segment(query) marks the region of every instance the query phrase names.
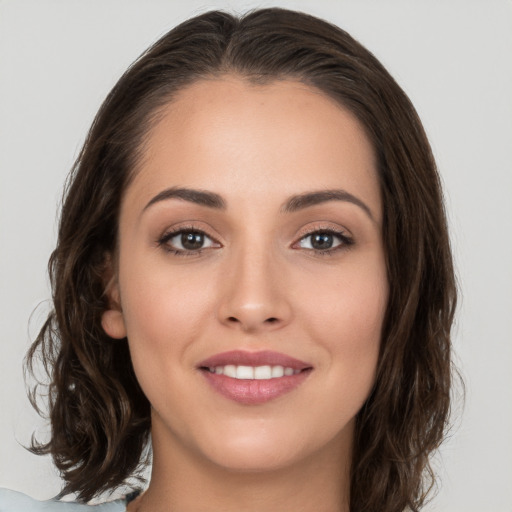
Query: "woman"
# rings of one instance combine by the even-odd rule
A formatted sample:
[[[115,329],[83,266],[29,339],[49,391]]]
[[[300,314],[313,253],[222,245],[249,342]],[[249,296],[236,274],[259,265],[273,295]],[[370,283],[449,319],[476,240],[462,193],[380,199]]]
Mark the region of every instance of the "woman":
[[[34,447],[35,453],[51,453],[66,483],[62,495],[75,492],[82,503],[117,487],[135,475],[147,458],[150,433],[153,469],[149,488],[128,504],[122,501],[108,506],[140,512],[166,510],[240,510],[391,511],[420,510],[433,479],[428,458],[444,437],[449,406],[450,374],[450,331],[455,303],[455,287],[441,191],[429,145],[412,104],[379,62],[345,32],[311,16],[278,9],[265,9],[237,18],[221,12],[206,13],[173,29],[143,55],[118,82],[102,106],[71,175],[62,211],[58,245],[50,261],[54,307],[29,354],[29,363],[41,352],[51,371],[50,397],[51,441]],[[19,499],[8,492],[0,495],[0,503]]]

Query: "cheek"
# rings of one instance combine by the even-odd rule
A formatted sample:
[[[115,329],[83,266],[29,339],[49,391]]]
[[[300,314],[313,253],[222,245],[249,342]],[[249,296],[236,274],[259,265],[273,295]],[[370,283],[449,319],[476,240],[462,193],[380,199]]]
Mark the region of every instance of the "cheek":
[[[329,369],[329,377],[334,385],[339,385],[340,389],[348,390],[349,394],[353,392],[366,398],[373,384],[380,347],[382,327],[388,299],[388,287],[384,259],[379,258],[360,262],[356,265],[349,264],[330,274],[329,279],[325,279],[323,287],[316,287],[321,293],[315,294],[314,300],[310,300],[308,305],[303,305],[301,316],[303,320],[303,327],[328,355],[326,359]]]
[[[205,286],[205,281],[199,272],[171,272],[160,264],[153,267],[145,261],[145,265],[139,265],[137,269],[128,264],[120,270],[130,278],[120,279],[124,285],[121,290],[121,301],[131,355],[138,379],[144,387],[145,382],[151,386],[155,385],[157,379],[163,376],[168,379],[186,365],[187,351],[205,330],[204,326],[210,317],[214,290],[212,286]]]
[[[305,285],[316,292],[313,296],[309,293],[310,300],[305,312],[309,311],[309,321],[319,329],[323,330],[327,337],[336,336],[362,344],[364,340],[379,340],[388,298],[388,286],[384,259],[375,257],[350,261],[335,268],[323,280],[317,279],[313,282]]]
[[[121,301],[128,331],[139,338],[144,339],[148,342],[165,339],[180,338],[180,336],[173,336],[173,333],[192,330],[197,326],[197,321],[207,309],[213,298],[210,289],[204,285],[204,281],[198,272],[181,272],[170,269],[161,264],[150,265],[146,263],[141,271],[131,272],[131,265],[124,268],[124,274],[130,277],[122,281],[125,286],[121,289]]]
[[[190,365],[189,349],[200,336],[202,331],[211,296],[210,291],[189,276],[185,278],[176,273],[158,271],[146,265],[143,272],[131,272],[127,266],[125,276],[131,277],[122,281],[125,285],[121,290],[121,299],[131,357],[137,379],[149,401],[156,410],[164,410],[168,407],[175,409],[184,399],[179,391],[187,378]]]

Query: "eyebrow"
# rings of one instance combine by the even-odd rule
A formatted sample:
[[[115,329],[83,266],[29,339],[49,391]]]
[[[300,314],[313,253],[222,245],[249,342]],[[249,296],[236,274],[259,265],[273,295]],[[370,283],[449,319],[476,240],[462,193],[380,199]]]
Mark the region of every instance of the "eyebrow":
[[[333,189],[331,190],[324,190],[295,195],[288,199],[281,209],[282,212],[287,213],[291,213],[329,201],[342,201],[351,203],[359,207],[369,216],[372,221],[376,221],[369,207],[360,199],[347,191],[340,189]]]
[[[146,205],[143,210],[144,211],[154,204],[163,201],[171,199],[179,199],[211,208],[224,210],[226,207],[226,203],[220,195],[212,192],[187,188],[177,187],[173,187],[164,190],[152,198]]]
[[[340,189],[324,190],[304,193],[290,197],[281,208],[281,213],[293,213],[306,208],[331,201],[342,201],[351,203],[361,208],[369,217],[372,221],[376,221],[369,207],[360,199],[347,191]],[[154,204],[163,201],[171,199],[178,199],[214,209],[225,210],[227,207],[226,201],[218,194],[213,192],[201,190],[179,187],[173,187],[164,190],[152,198],[146,205],[143,210],[144,211]]]

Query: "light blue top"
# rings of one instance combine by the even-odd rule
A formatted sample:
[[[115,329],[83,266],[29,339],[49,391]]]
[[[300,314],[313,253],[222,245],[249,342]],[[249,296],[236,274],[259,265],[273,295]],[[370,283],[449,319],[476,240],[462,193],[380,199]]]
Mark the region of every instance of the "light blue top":
[[[41,501],[35,500],[19,492],[0,488],[0,512],[126,512],[126,507],[129,500],[128,498],[121,499],[97,505],[86,505],[74,503],[51,500]]]

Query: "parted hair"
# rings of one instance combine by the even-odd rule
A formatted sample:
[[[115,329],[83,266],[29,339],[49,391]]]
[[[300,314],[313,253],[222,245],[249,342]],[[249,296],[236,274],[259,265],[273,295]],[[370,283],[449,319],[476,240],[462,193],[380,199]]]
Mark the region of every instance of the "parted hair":
[[[49,442],[32,441],[33,452],[51,455],[65,482],[62,494],[73,493],[83,502],[122,485],[141,472],[147,459],[150,430],[150,406],[135,377],[126,340],[113,340],[101,327],[101,315],[107,308],[105,272],[109,255],[115,254],[121,199],[140,163],[145,141],[160,111],[181,89],[196,81],[232,74],[257,84],[292,79],[316,88],[348,109],[362,123],[374,148],[383,203],[383,238],[386,256],[389,294],[375,384],[369,397],[357,415],[351,471],[350,504],[351,512],[382,512],[417,511],[423,506],[436,479],[428,461],[448,432],[452,375],[450,334],[456,302],[456,287],[440,182],[432,152],[420,120],[408,97],[376,58],[346,32],[327,22],[299,12],[275,8],[252,11],[240,17],[217,11],[201,14],[172,29],[137,59],[121,77],[100,108],[66,183],[60,220],[57,246],[48,262],[54,304],[27,356],[27,367],[30,373],[41,360],[48,374],[48,389],[44,397],[51,426]],[[38,406],[37,386],[31,389],[31,399]]]

